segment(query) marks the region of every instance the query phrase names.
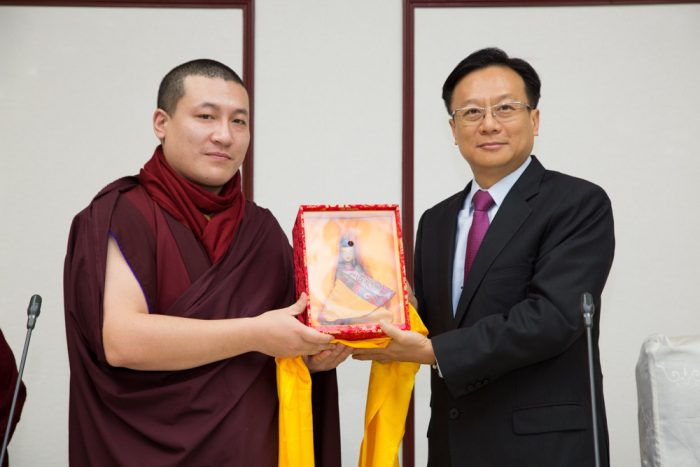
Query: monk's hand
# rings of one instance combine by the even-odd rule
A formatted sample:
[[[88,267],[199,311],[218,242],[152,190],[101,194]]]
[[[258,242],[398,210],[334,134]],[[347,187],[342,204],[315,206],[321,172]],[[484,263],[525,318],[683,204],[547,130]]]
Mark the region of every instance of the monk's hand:
[[[383,363],[394,361],[414,362],[426,364],[431,364],[435,362],[435,357],[430,339],[414,331],[405,331],[389,323],[382,320],[380,324],[382,330],[387,337],[392,338],[387,347],[383,348],[365,349],[354,349],[352,358],[358,360],[374,360]]]
[[[268,311],[253,319],[255,323],[254,331],[250,337],[253,347],[259,352],[276,357],[293,357],[302,355],[314,355],[327,350],[332,350],[335,346],[329,343],[334,337],[315,330],[301,323],[296,317],[306,309],[308,297],[303,292],[298,301],[294,304],[286,308]]]
[[[311,374],[312,373],[334,369],[344,361],[352,354],[352,348],[341,344],[333,344],[333,348],[329,350],[324,350],[314,355],[304,356],[303,358]]]

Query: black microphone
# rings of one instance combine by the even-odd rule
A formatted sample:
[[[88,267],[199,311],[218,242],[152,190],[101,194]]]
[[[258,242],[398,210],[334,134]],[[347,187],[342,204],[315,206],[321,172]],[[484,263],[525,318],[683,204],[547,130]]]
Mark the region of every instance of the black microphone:
[[[35,326],[38,315],[39,317],[42,300],[40,296],[35,294],[31,297],[27,312],[28,317],[27,326],[27,333],[21,360],[13,397],[9,414],[8,421],[3,440],[2,451],[0,451],[0,466],[3,465],[6,455],[6,451],[9,440],[12,423],[14,417],[14,413],[22,378],[30,340],[32,331]]]
[[[592,319],[595,312],[595,306],[592,295],[588,292],[584,292],[581,297],[581,311],[583,315],[584,319],[584,323],[587,328],[592,328]]]
[[[593,296],[588,292],[584,292],[581,296],[581,312],[583,316],[584,324],[586,329],[588,349],[588,360],[590,387],[592,414],[592,424],[594,443],[595,463],[596,467],[600,467],[600,452],[598,435],[597,418],[596,390],[594,380],[594,366],[593,357],[592,336],[593,316],[595,312],[595,306]]]
[[[31,297],[27,312],[28,316],[27,328],[33,330],[35,326],[36,320],[40,313],[40,309],[42,304],[42,300],[41,296],[35,294]]]

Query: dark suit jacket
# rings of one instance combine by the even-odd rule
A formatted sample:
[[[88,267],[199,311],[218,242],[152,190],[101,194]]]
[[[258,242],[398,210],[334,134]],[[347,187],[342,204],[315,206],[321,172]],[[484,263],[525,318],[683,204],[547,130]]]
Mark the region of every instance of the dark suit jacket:
[[[415,255],[415,287],[420,314],[428,328],[442,377],[434,370],[431,376],[431,418],[429,428],[429,466],[505,467],[555,467],[594,466],[594,455],[585,327],[580,310],[581,293],[590,292],[595,298],[594,337],[594,362],[602,465],[609,465],[608,440],[598,347],[599,300],[611,266],[614,252],[613,220],[610,200],[602,189],[590,182],[547,170],[534,158],[505,198],[490,226],[466,280],[455,318],[452,314],[451,283],[457,217],[471,185],[425,212],[419,223]]]

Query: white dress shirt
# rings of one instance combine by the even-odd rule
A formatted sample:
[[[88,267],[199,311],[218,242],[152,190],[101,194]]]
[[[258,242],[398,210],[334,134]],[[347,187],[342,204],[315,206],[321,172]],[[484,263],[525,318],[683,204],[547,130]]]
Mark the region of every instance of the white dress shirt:
[[[472,204],[472,200],[475,193],[482,189],[473,179],[470,191],[466,197],[463,206],[458,215],[457,223],[455,252],[453,260],[452,283],[452,293],[453,315],[455,314],[462,291],[464,280],[464,272],[468,233],[472,222],[474,209]],[[500,180],[486,191],[489,193],[494,201],[494,205],[488,210],[489,222],[491,223],[508,193],[515,183],[525,170],[531,161],[531,156],[529,156],[518,169],[508,175]]]

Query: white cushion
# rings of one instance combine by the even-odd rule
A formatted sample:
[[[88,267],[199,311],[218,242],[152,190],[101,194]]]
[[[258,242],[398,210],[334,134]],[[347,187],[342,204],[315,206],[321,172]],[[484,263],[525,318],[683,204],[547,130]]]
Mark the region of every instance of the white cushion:
[[[668,337],[658,334],[647,338],[643,344],[636,368],[641,465],[645,467],[700,467],[700,336],[686,337]]]

